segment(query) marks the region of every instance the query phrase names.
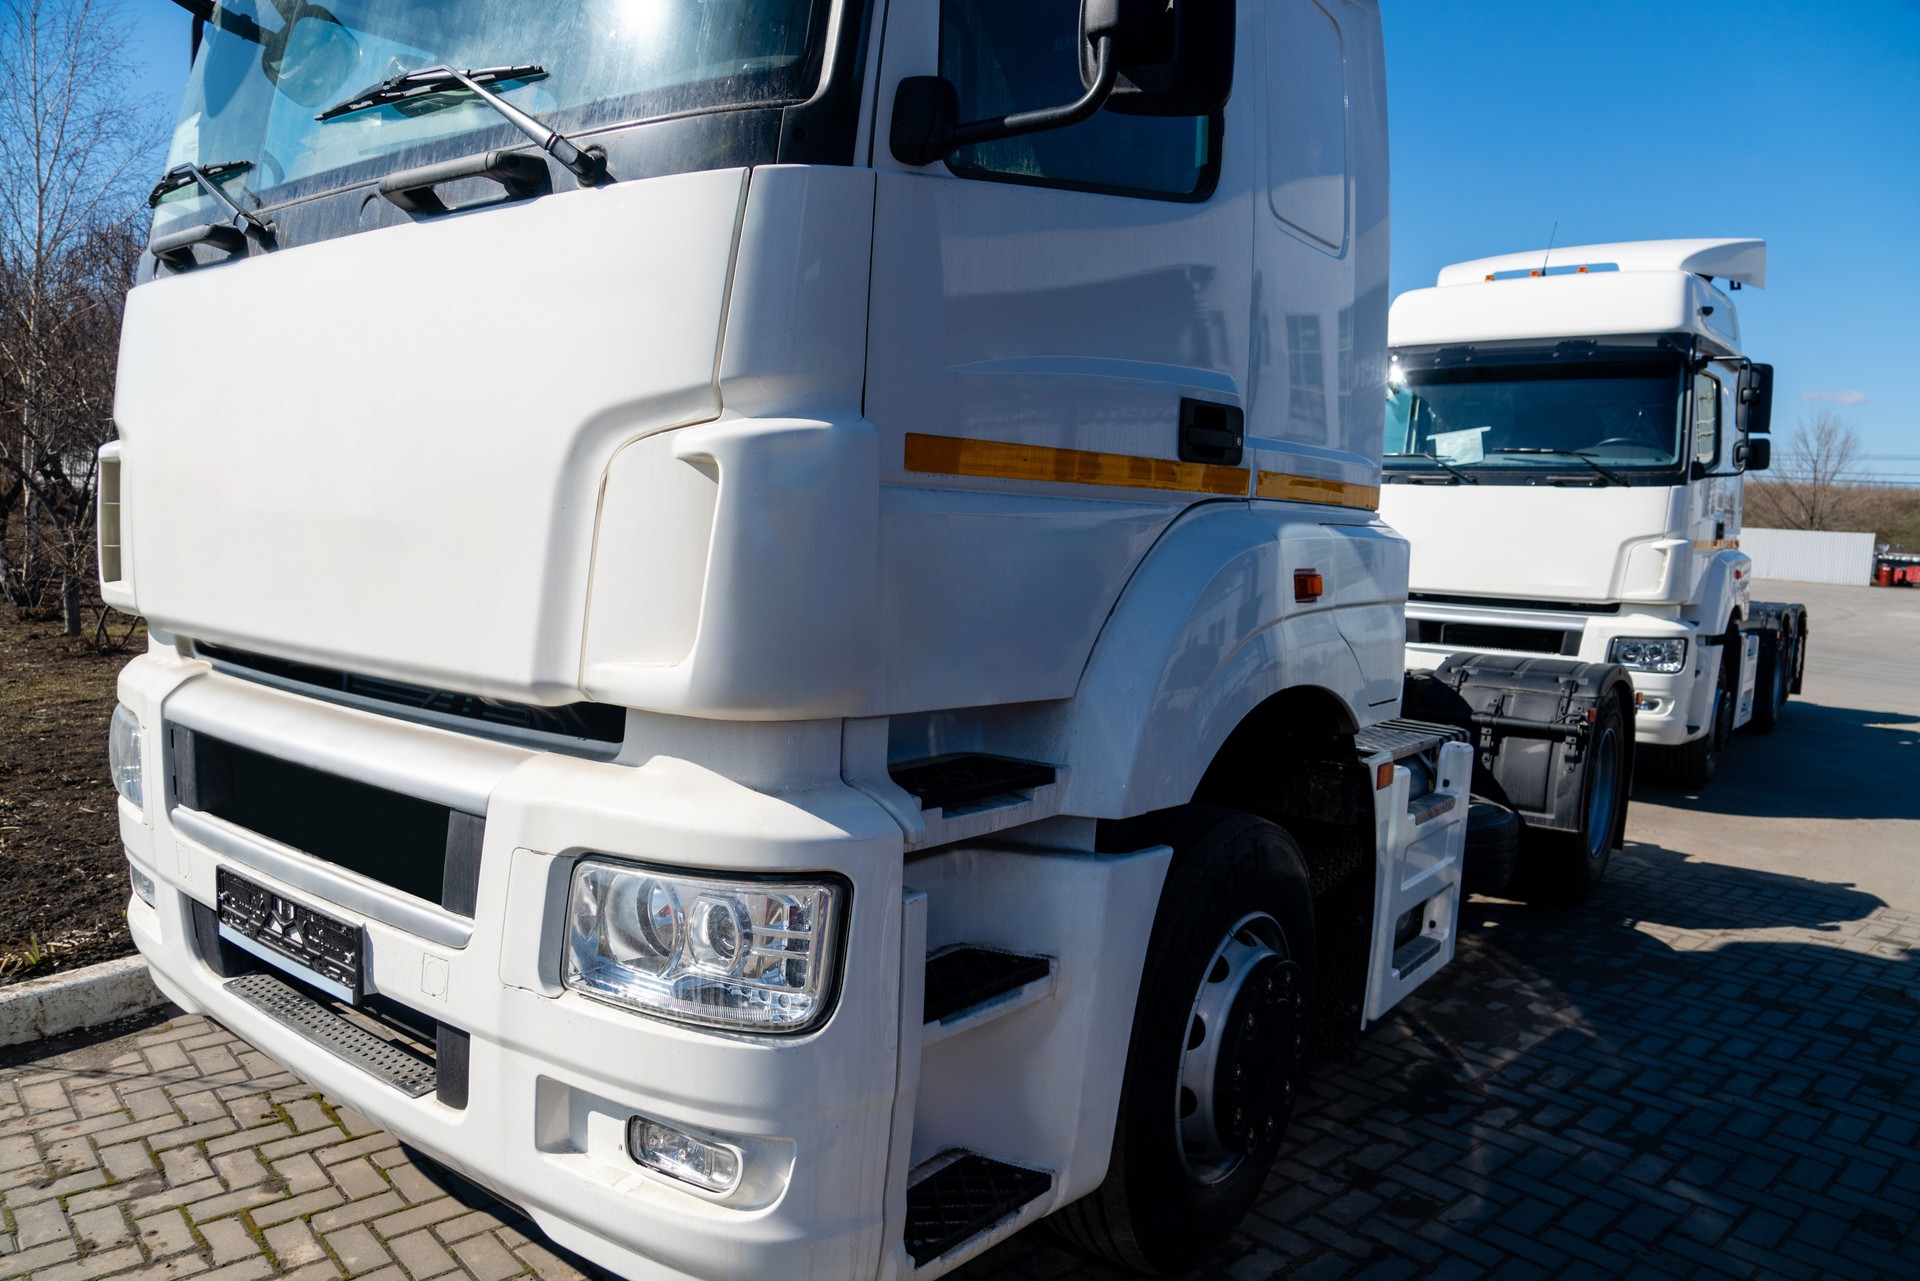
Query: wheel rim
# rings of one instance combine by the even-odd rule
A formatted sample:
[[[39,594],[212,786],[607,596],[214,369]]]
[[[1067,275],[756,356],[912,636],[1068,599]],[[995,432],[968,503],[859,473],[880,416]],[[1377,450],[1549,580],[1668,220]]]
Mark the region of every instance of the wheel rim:
[[[1604,856],[1610,846],[1619,779],[1619,740],[1611,725],[1606,725],[1593,756],[1593,773],[1587,822],[1588,856],[1596,859]]]
[[[1205,967],[1190,1011],[1175,1094],[1175,1147],[1186,1174],[1200,1184],[1216,1184],[1232,1176],[1253,1152],[1283,1130],[1293,1105],[1296,1072],[1303,1046],[1305,1004],[1303,976],[1288,952],[1286,936],[1275,918],[1265,912],[1246,915],[1225,933]]]

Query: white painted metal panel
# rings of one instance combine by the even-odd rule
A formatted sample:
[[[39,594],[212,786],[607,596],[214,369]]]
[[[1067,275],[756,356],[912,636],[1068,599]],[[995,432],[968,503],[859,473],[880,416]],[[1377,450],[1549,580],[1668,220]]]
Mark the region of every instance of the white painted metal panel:
[[[1871,532],[1838,532],[1747,528],[1741,533],[1741,547],[1752,559],[1754,576],[1765,579],[1847,585],[1866,585],[1872,580],[1877,536]]]

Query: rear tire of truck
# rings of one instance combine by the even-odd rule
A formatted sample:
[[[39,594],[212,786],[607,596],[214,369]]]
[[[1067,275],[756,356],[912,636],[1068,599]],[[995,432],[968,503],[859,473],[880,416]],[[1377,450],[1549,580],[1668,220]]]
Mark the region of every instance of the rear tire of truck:
[[[1776,727],[1789,699],[1793,676],[1793,639],[1790,631],[1782,629],[1761,631],[1761,643],[1757,666],[1754,710],[1748,728],[1755,734],[1770,734]]]
[[[1624,820],[1628,796],[1628,754],[1631,749],[1620,704],[1610,697],[1598,705],[1586,756],[1580,813],[1581,829],[1574,832],[1532,832],[1523,858],[1524,880],[1530,898],[1566,905],[1583,903],[1594,894],[1604,877]]]
[[[1461,887],[1466,893],[1495,894],[1506,889],[1513,880],[1518,865],[1523,825],[1518,815],[1506,806],[1477,797],[1470,802],[1462,865]]]
[[[1302,853],[1279,826],[1237,811],[1198,805],[1168,812],[1153,837],[1175,849],[1150,937],[1136,1008],[1109,1168],[1103,1184],[1051,1218],[1057,1234],[1079,1249],[1149,1276],[1190,1270],[1231,1234],[1259,1195],[1302,1087],[1315,967],[1315,929],[1310,885]]]

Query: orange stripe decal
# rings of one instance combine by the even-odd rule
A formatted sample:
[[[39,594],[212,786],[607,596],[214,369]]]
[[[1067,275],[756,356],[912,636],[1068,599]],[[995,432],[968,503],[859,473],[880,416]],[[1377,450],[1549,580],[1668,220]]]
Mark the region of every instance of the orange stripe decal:
[[[1257,497],[1282,500],[1324,504],[1367,510],[1378,509],[1379,487],[1363,486],[1335,480],[1276,472],[1260,471],[1254,491]]]
[[[1214,465],[1023,444],[907,433],[905,440],[904,469],[911,473],[1174,491],[1245,497],[1251,476],[1247,468]]]

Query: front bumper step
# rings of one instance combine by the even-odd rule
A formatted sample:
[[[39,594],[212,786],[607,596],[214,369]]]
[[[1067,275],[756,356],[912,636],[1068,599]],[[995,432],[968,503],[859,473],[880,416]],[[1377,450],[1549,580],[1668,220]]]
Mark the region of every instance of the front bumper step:
[[[436,1064],[346,1018],[268,972],[259,972],[232,979],[224,985],[229,992],[323,1049],[416,1099],[436,1091],[438,1085]]]
[[[998,1161],[976,1153],[961,1153],[909,1189],[905,1233],[905,1247],[917,1269],[1005,1219],[1052,1188],[1052,1175]]]

